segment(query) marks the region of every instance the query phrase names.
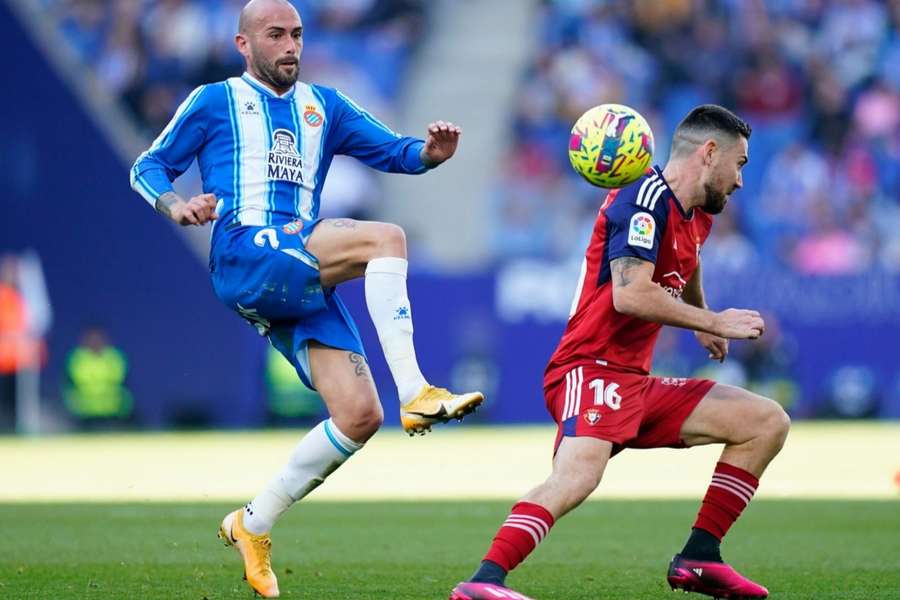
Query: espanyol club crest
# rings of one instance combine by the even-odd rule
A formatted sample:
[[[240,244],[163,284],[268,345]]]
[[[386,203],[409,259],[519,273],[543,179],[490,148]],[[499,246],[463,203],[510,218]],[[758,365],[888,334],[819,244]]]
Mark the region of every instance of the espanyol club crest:
[[[322,116],[316,109],[315,105],[307,105],[303,114],[303,118],[307,125],[314,127],[320,127],[324,120]]]
[[[584,416],[585,421],[590,425],[595,425],[601,418],[601,414],[599,410],[595,408],[591,408],[585,411]]]
[[[293,235],[298,233],[302,230],[303,226],[303,222],[299,220],[295,220],[284,225],[282,229],[285,234]]]

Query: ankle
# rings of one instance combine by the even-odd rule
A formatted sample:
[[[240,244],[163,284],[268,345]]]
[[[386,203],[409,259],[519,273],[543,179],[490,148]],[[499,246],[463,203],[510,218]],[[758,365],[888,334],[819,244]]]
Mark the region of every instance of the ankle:
[[[478,583],[489,583],[497,585],[504,585],[507,572],[500,565],[489,560],[483,560],[479,568],[473,576],[470,581]]]
[[[684,558],[692,560],[697,560],[713,562],[723,562],[720,553],[720,543],[719,539],[709,532],[700,528],[693,528],[689,538],[680,554]]]

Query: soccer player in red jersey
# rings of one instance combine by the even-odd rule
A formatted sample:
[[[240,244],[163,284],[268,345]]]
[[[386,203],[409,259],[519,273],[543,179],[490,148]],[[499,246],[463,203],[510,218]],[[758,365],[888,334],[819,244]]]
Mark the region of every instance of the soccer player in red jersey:
[[[791,421],[778,403],[745,390],[701,379],[653,377],[649,375],[655,341],[663,324],[691,329],[712,360],[725,360],[730,339],[754,339],[763,334],[766,325],[758,312],[744,309],[710,310],[704,300],[699,251],[710,231],[713,217],[724,209],[731,193],[742,186],[741,169],[748,160],[749,125],[722,106],[704,105],[693,109],[674,131],[670,160],[663,170],[655,166],[635,183],[609,193],[599,212],[585,259],[568,326],[545,372],[544,389],[547,406],[558,425],[553,470],[549,478],[514,505],[473,578],[454,587],[450,600],[529,599],[505,586],[505,577],[546,537],[555,521],[580,504],[598,486],[609,458],[625,448],[687,447],[721,442],[725,445],[686,545],[669,564],[668,581],[671,587],[726,598],[766,598],[768,590],[737,573],[720,558],[720,541],[750,501],[765,468],[783,447]]]

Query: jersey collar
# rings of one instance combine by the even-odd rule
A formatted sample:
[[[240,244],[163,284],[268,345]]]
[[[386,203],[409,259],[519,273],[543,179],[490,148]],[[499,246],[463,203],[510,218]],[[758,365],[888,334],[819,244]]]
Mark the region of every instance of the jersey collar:
[[[242,79],[257,91],[273,98],[289,99],[293,96],[296,85],[292,86],[288,91],[281,95],[277,94],[267,86],[254,77],[248,72],[244,72],[241,77]]]
[[[683,218],[684,219],[689,221],[693,218],[694,212],[692,208],[690,212],[685,211],[681,202],[674,193],[665,179],[663,175],[662,168],[657,165],[654,165],[653,169],[664,183],[665,189],[662,194],[671,197]]]

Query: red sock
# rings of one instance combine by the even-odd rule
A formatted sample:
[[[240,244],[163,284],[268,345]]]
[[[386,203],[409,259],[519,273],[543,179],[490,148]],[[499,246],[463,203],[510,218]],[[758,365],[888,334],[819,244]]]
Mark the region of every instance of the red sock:
[[[540,505],[526,502],[519,502],[513,506],[510,514],[495,536],[493,542],[483,560],[489,560],[499,565],[508,572],[512,570],[528,556],[545,537],[554,523],[553,515]]]
[[[704,498],[694,527],[707,531],[721,541],[729,529],[749,503],[758,487],[759,481],[755,476],[744,470],[726,463],[718,462],[715,469],[710,486]]]

